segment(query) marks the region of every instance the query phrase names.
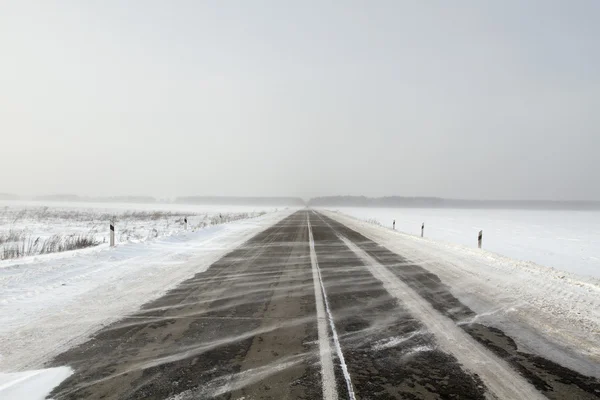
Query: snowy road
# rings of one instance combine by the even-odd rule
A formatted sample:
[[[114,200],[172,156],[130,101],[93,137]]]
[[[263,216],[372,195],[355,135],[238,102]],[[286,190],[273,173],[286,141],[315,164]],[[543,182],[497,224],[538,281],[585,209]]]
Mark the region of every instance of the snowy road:
[[[514,340],[501,330],[476,321],[477,314],[461,302],[437,276],[335,220],[314,211],[300,211],[260,233],[166,295],[145,305],[142,310],[105,328],[90,340],[56,357],[48,367],[71,366],[75,372],[52,393],[53,398],[142,398],[147,399],[246,398],[364,399],[369,398],[512,398],[591,399],[600,397],[600,380],[567,368],[536,354],[519,351]]]
[[[411,238],[334,213],[304,210],[267,217],[262,221],[234,224],[222,231],[178,239],[176,247],[167,242],[136,250],[134,259],[127,256],[135,247],[122,247],[119,262],[128,269],[104,276],[116,253],[74,256],[69,262],[72,273],[84,271],[88,279],[61,282],[27,298],[5,297],[4,310],[14,310],[13,315],[5,315],[0,348],[6,374],[0,374],[0,397],[26,398],[33,384],[50,388],[62,380],[50,396],[56,399],[102,398],[187,399],[206,398],[403,399],[408,398],[591,399],[600,397],[600,371],[598,367],[598,286],[593,282],[562,279],[520,266],[486,265],[485,253],[465,255],[459,264],[456,254],[435,247],[433,242]],[[45,282],[52,276],[52,258],[27,270],[30,281]],[[13,269],[6,270],[7,293],[16,292],[21,281]],[[25,368],[5,369],[17,365],[46,369],[12,374]],[[501,278],[509,272],[519,281]],[[99,329],[88,341],[85,333]],[[128,309],[136,311],[114,319]],[[161,286],[173,288],[162,295]],[[90,256],[100,267],[89,264]],[[139,309],[141,299],[150,299]],[[51,296],[57,289],[62,296]],[[36,360],[51,360],[41,365]]]

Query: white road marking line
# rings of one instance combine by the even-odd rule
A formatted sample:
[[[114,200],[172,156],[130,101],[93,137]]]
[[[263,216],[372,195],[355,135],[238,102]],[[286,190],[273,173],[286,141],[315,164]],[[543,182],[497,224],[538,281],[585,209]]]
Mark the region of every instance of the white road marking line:
[[[429,331],[433,333],[440,347],[445,351],[454,355],[461,364],[473,373],[477,373],[491,393],[499,399],[524,399],[533,400],[546,398],[503,360],[499,358],[466,333],[449,318],[444,316],[435,310],[427,301],[384,266],[348,239],[338,233],[341,240],[365,263],[365,267],[379,280],[383,283],[384,288],[404,305],[414,317],[418,318]]]
[[[318,337],[320,353],[323,397],[326,400],[333,400],[338,398],[335,379],[332,356],[327,330],[326,313],[324,305],[322,288],[321,287],[316,254],[314,247],[314,241],[310,221],[307,213],[307,221],[309,233],[310,252],[310,256],[312,267],[313,282],[314,286],[316,307],[318,326]]]
[[[323,393],[324,399],[338,399],[337,390],[335,384],[335,378],[329,340],[327,333],[325,314],[327,315],[337,355],[340,362],[348,393],[349,400],[355,400],[355,396],[350,377],[340,344],[324,287],[315,249],[312,228],[307,213],[307,221],[309,232],[310,256],[311,260],[317,312],[318,324],[318,334],[322,369],[323,389]]]

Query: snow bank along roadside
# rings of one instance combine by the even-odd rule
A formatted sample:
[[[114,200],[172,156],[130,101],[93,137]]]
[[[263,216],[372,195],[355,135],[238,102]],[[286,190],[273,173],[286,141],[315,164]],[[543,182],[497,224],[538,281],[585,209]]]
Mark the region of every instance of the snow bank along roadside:
[[[391,229],[394,220],[398,231],[420,236],[422,223],[425,222],[425,237],[468,247],[477,247],[478,232],[483,229],[483,248],[511,258],[528,261],[581,275],[600,277],[600,211],[538,210],[459,209],[385,208],[351,207],[341,207],[334,210],[366,221],[371,220]]]
[[[489,252],[413,236],[358,220],[340,213],[328,211],[321,212],[437,275],[462,302],[478,313],[477,321],[500,328],[517,340],[521,350],[536,353],[587,375],[600,376],[597,366],[600,361],[600,279],[573,275],[529,262],[518,261]]]
[[[0,268],[0,371],[9,372],[38,367],[53,356],[72,346],[82,342],[101,327],[117,320],[125,314],[136,310],[145,303],[161,295],[182,281],[204,270],[230,250],[244,243],[249,238],[291,214],[294,210],[283,210],[256,218],[212,227],[198,231],[179,234],[149,242],[124,244],[113,249],[106,248],[98,252],[85,252],[66,257],[42,258],[36,262]]]

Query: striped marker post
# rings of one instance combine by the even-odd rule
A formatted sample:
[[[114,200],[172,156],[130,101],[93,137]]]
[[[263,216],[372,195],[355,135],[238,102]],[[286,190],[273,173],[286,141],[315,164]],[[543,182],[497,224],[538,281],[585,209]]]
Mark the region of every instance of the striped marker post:
[[[184,222],[185,230],[187,230],[188,226],[188,222],[187,217],[184,217]]]
[[[113,222],[111,222],[110,225],[110,247],[114,247],[115,245],[115,228]]]
[[[480,230],[478,236],[478,248],[481,249],[482,247],[482,238],[483,232],[484,231]]]
[[[421,232],[421,237],[424,237],[424,222],[422,223]]]

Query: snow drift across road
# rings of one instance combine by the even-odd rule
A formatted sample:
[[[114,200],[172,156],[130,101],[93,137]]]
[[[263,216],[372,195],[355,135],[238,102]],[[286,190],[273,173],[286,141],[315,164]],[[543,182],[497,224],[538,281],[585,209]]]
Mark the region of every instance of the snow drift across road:
[[[455,296],[477,313],[476,322],[498,327],[517,340],[520,350],[541,355],[583,374],[600,378],[600,280],[571,274],[532,263],[507,258],[488,251],[441,242],[406,234],[359,220],[341,213],[321,211],[326,215],[340,222],[416,264],[437,275]],[[469,323],[476,321],[463,321]]]
[[[40,367],[45,361],[69,347],[81,342],[98,329],[137,309],[143,304],[161,295],[182,281],[205,269],[231,249],[238,246],[260,231],[289,215],[291,211],[283,210],[256,218],[212,227],[194,232],[187,232],[149,242],[124,244],[113,249],[105,248],[98,251],[53,254],[23,263],[0,263],[0,372],[11,372]]]

